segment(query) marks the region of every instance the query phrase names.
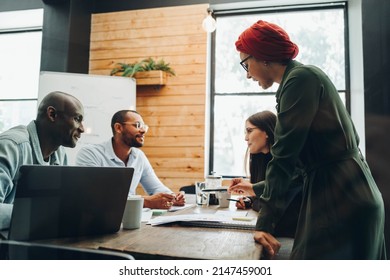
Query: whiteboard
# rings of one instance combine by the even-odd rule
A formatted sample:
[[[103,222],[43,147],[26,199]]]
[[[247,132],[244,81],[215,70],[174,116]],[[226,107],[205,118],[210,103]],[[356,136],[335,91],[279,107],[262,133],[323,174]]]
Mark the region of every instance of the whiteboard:
[[[112,137],[111,124],[111,119],[114,113],[120,110],[131,109],[136,110],[136,83],[134,79],[126,77],[67,73],[42,71],[40,74],[38,98],[39,105],[44,96],[53,91],[61,91],[72,95],[79,99],[84,107],[84,119],[83,123],[85,131],[81,136],[75,148],[65,148],[68,156],[69,165],[74,165],[77,152],[82,147],[91,143],[100,143],[108,140]]]

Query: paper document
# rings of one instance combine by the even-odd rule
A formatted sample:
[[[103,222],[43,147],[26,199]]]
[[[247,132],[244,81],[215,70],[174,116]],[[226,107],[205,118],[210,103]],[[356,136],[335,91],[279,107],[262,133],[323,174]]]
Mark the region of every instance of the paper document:
[[[190,208],[196,206],[195,204],[186,204],[183,206],[173,206],[169,209],[167,210],[170,212],[174,212],[176,211],[185,209]]]
[[[143,208],[141,222],[148,222],[152,217],[153,212],[152,211],[150,208]]]
[[[256,219],[251,217],[241,216],[233,216],[210,214],[190,214],[186,215],[180,215],[160,216],[152,219],[148,222],[153,226],[177,222],[179,222],[184,225],[192,226],[209,227],[229,228],[246,229],[254,229],[256,223]],[[243,217],[246,219],[242,221]],[[237,212],[230,212],[233,213],[239,213]]]
[[[246,217],[248,215],[248,211],[231,211],[221,210],[217,210],[214,215],[218,216],[231,217]]]

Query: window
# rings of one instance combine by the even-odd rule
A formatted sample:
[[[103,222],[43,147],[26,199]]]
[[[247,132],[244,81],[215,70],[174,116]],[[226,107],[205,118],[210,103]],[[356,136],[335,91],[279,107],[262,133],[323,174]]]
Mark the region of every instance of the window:
[[[21,124],[27,125],[36,116],[41,52],[43,9],[34,10],[0,13],[0,118],[0,133],[13,126]]]
[[[210,103],[211,109],[209,172],[213,171],[225,177],[245,176],[244,160],[246,149],[244,134],[245,120],[252,114],[264,110],[269,110],[276,113],[275,104],[276,106],[275,94],[279,85],[274,84],[272,88],[264,90],[251,80],[246,79],[246,73],[239,64],[240,59],[234,44],[241,32],[260,19],[277,24],[285,29],[290,36],[291,40],[299,46],[300,51],[296,59],[305,64],[313,64],[324,70],[335,84],[345,104],[349,110],[349,77],[347,72],[346,35],[346,8],[343,2],[331,5],[321,5],[321,7],[300,7],[266,10],[247,13],[240,12],[235,14],[231,11],[219,14],[216,10],[217,29],[213,35],[212,72]]]

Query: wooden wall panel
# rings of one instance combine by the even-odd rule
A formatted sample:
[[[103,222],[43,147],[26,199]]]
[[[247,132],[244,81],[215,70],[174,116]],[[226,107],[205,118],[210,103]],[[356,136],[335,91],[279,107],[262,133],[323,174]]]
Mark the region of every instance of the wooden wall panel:
[[[159,87],[153,86],[137,86],[137,109],[150,127],[145,139],[143,150],[148,157],[158,176],[167,186],[176,192],[182,186],[191,184],[198,180],[203,180],[204,174],[205,111],[206,55],[207,34],[202,30],[201,23],[206,14],[207,4],[127,11],[99,14],[93,14],[92,23],[89,72],[93,74],[108,75],[117,62],[131,63],[150,57],[157,59],[163,59],[170,64],[175,71],[177,75],[168,77],[167,85]]]

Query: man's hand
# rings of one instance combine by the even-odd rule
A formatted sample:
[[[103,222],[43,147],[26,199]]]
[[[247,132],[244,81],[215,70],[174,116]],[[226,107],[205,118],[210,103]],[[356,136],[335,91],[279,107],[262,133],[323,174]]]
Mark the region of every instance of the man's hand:
[[[278,252],[281,246],[281,243],[277,240],[269,233],[261,231],[255,231],[254,237],[255,241],[262,245],[264,250],[265,250],[265,255],[270,259],[272,259]]]
[[[175,195],[171,194],[163,193],[158,193],[153,195],[144,197],[144,208],[161,209],[169,209],[174,203]]]
[[[175,203],[172,205],[179,206],[184,206],[185,204],[185,194],[184,192],[181,192],[177,193],[173,202]]]

